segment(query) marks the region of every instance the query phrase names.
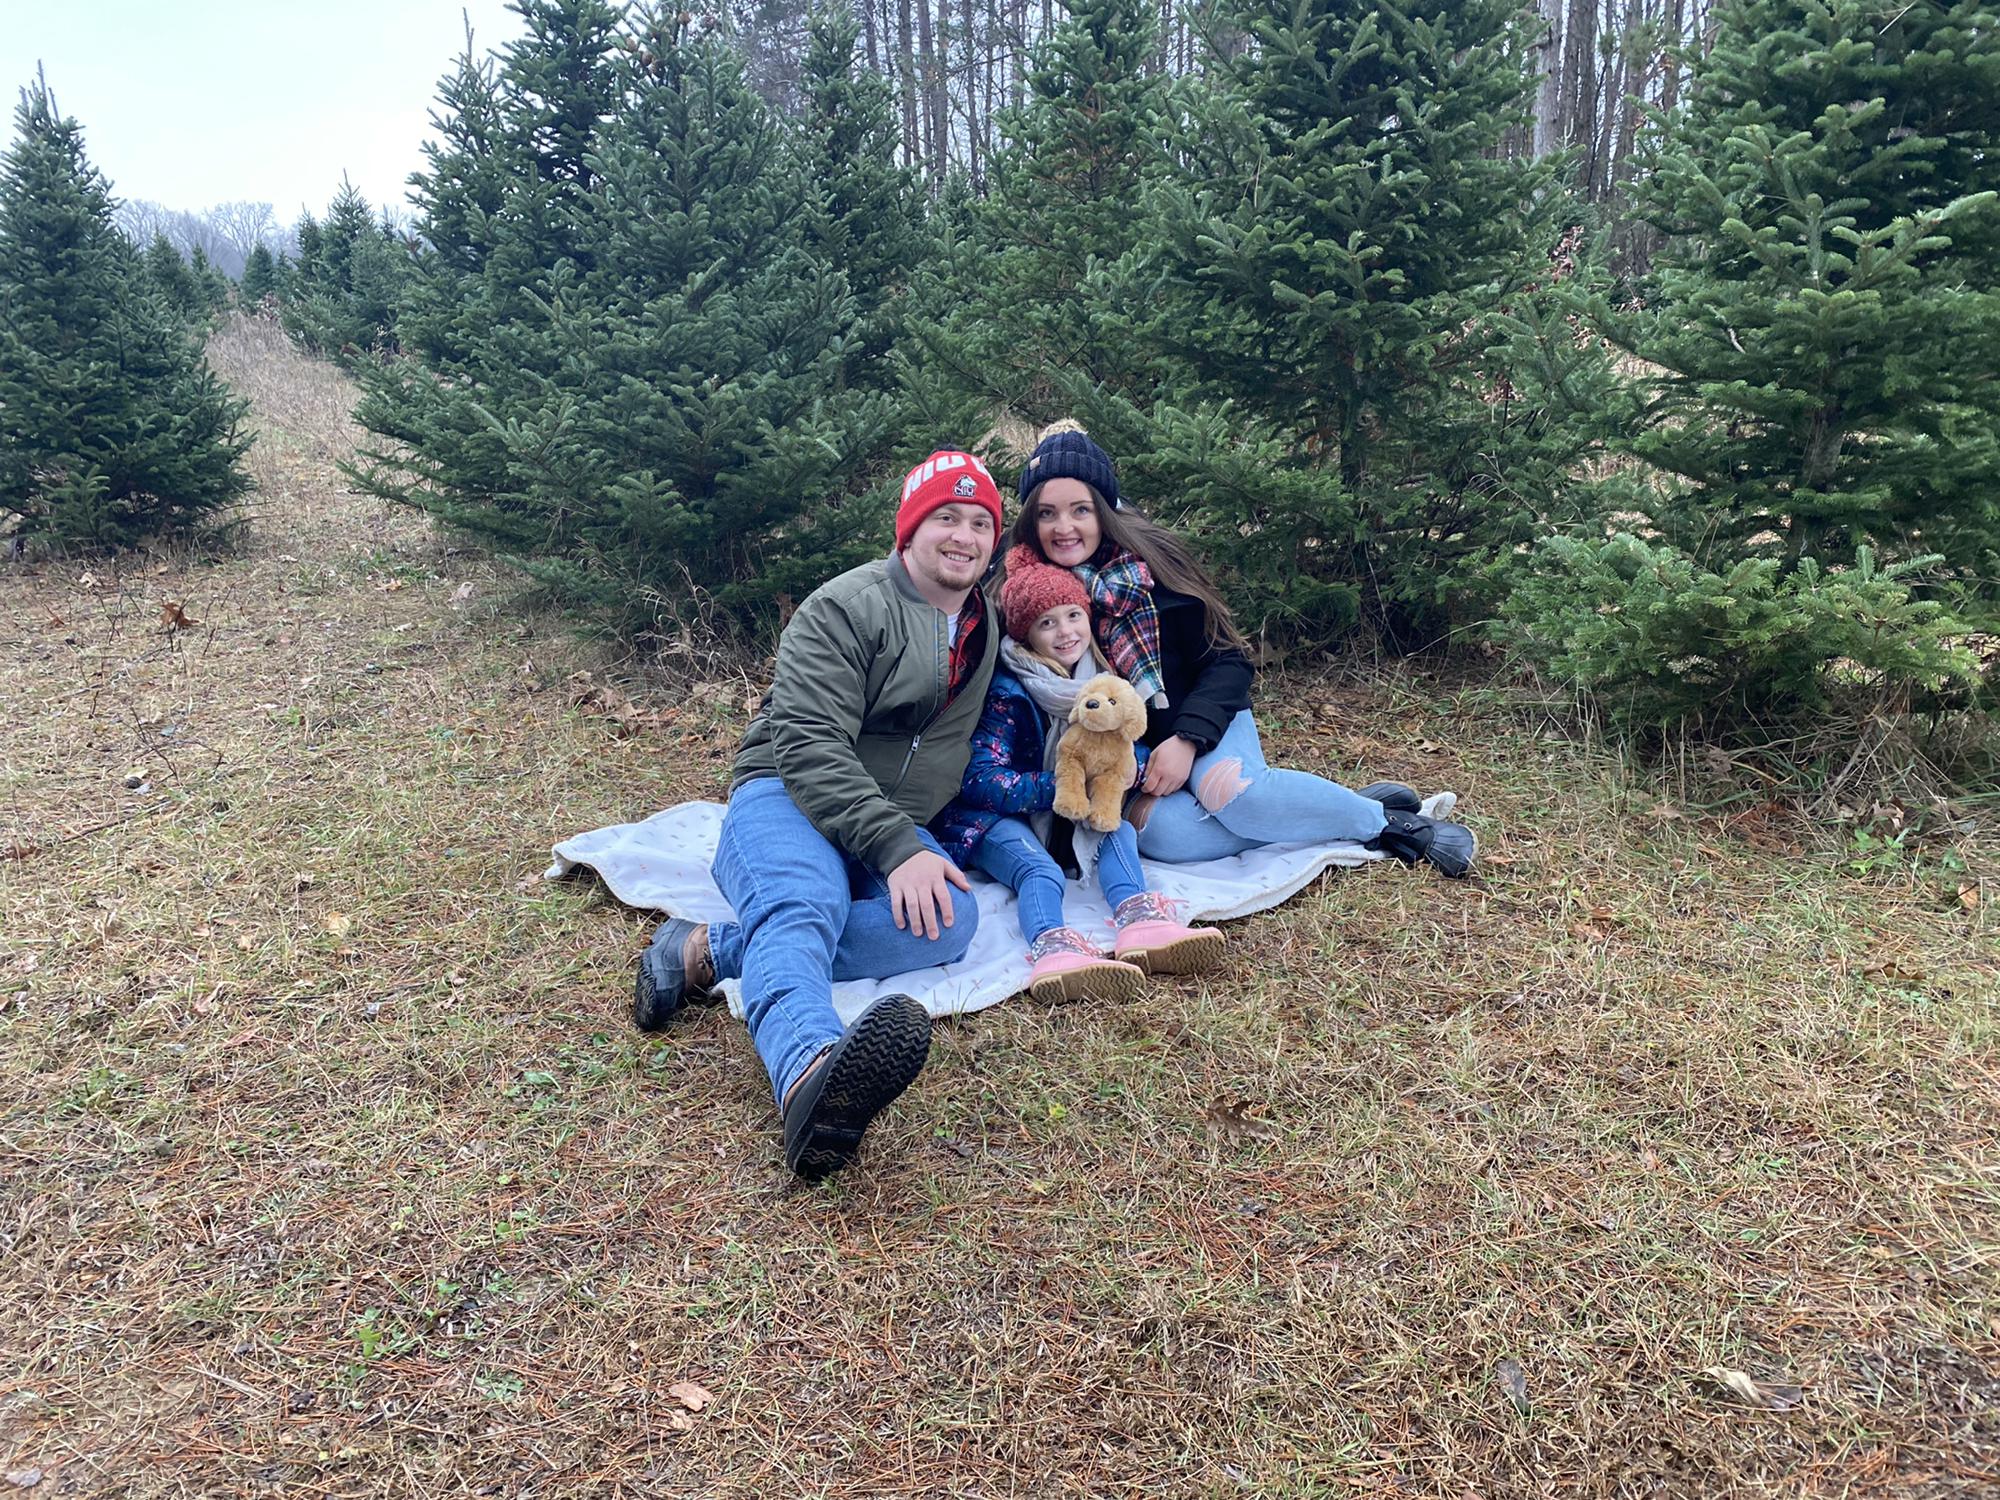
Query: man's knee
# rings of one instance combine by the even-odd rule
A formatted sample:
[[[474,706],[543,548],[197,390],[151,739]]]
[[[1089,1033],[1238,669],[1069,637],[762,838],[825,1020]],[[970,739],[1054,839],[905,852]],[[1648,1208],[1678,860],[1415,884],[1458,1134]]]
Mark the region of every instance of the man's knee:
[[[823,946],[830,955],[838,941],[844,922],[848,905],[844,892],[814,893],[788,895],[761,907],[741,924],[747,943],[785,942],[818,948]]]
[[[953,920],[952,925],[943,929],[936,942],[939,951],[936,961],[941,964],[953,963],[964,957],[972,943],[977,931],[979,919],[979,909],[975,895],[952,888]]]
[[[1232,757],[1217,761],[1203,771],[1194,788],[1196,798],[1203,808],[1212,813],[1219,812],[1249,789],[1252,783],[1239,759]]]

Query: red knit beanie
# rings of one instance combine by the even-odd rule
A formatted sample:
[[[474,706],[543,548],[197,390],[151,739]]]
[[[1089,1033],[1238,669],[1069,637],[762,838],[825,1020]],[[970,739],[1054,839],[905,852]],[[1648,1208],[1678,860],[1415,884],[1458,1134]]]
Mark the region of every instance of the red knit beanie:
[[[1002,505],[998,487],[982,461],[972,454],[954,450],[939,450],[909,472],[905,479],[895,525],[896,548],[905,549],[916,529],[929,514],[948,504],[970,504],[985,509],[991,516],[996,535],[1002,524]]]
[[[1075,605],[1089,611],[1090,599],[1084,584],[1066,569],[1044,562],[1033,547],[1023,543],[1012,548],[1006,556],[1005,575],[999,594],[1007,635],[1025,644],[1032,627],[1043,614],[1065,605]]]

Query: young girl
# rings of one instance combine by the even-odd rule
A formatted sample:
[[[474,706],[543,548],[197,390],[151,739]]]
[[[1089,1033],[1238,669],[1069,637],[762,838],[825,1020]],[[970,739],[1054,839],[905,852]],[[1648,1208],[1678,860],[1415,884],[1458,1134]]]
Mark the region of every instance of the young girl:
[[[1477,849],[1472,832],[1461,824],[1427,815],[1415,792],[1397,783],[1378,783],[1357,792],[1322,777],[1267,766],[1249,706],[1253,668],[1247,648],[1214,584],[1173,534],[1123,504],[1111,458],[1073,421],[1046,428],[1018,484],[1023,506],[1010,540],[1071,574],[1088,591],[1098,639],[1115,670],[1134,684],[1150,704],[1145,744],[1153,748],[1130,812],[1142,854],[1164,862],[1200,861],[1231,855],[1266,843],[1347,840],[1382,850],[1407,864],[1429,863],[1451,877],[1467,874]],[[1440,797],[1429,811],[1449,810]]]
[[[961,866],[972,865],[1015,890],[1032,967],[1027,991],[1037,1000],[1125,999],[1137,994],[1146,973],[1193,973],[1213,965],[1221,956],[1224,938],[1216,928],[1191,929],[1175,921],[1171,903],[1146,888],[1135,831],[1129,822],[1104,835],[1055,819],[1055,749],[1083,683],[1108,669],[1094,642],[1087,592],[1068,571],[1045,564],[1030,548],[1016,548],[1009,556],[999,599],[1006,633],[960,794],[931,826],[948,856]],[[1079,866],[1091,868],[1115,920],[1116,938],[1109,957],[1063,918],[1064,873],[1049,848],[1052,839],[1060,850],[1069,839]]]

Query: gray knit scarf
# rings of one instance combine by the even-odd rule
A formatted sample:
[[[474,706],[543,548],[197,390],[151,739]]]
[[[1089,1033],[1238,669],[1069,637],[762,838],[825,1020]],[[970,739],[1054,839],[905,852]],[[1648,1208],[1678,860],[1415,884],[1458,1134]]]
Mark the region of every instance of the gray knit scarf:
[[[1020,681],[1036,706],[1046,717],[1042,771],[1054,773],[1059,742],[1069,725],[1069,717],[1084,684],[1105,670],[1088,650],[1065,677],[1009,636],[1001,641],[1000,654],[1004,664]],[[1076,824],[1072,844],[1082,875],[1087,878],[1093,870],[1103,835],[1081,824]],[[1050,846],[1055,816],[1050,811],[1030,813],[1028,820],[1038,840],[1046,847]]]

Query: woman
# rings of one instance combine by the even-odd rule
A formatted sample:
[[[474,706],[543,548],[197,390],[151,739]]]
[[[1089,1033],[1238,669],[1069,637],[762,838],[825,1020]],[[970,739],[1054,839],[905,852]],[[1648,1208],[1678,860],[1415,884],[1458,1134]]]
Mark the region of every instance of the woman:
[[[1123,503],[1111,458],[1077,423],[1060,421],[1044,431],[1018,483],[1022,507],[1010,539],[1078,577],[1090,595],[1099,644],[1115,668],[1147,699],[1149,758],[1131,814],[1143,856],[1170,863],[1215,859],[1269,843],[1349,841],[1380,849],[1407,864],[1427,862],[1449,876],[1466,875],[1476,852],[1475,836],[1464,825],[1424,815],[1415,792],[1397,783],[1378,783],[1357,792],[1318,776],[1267,766],[1249,702],[1253,668],[1247,646],[1212,580],[1175,536]]]

